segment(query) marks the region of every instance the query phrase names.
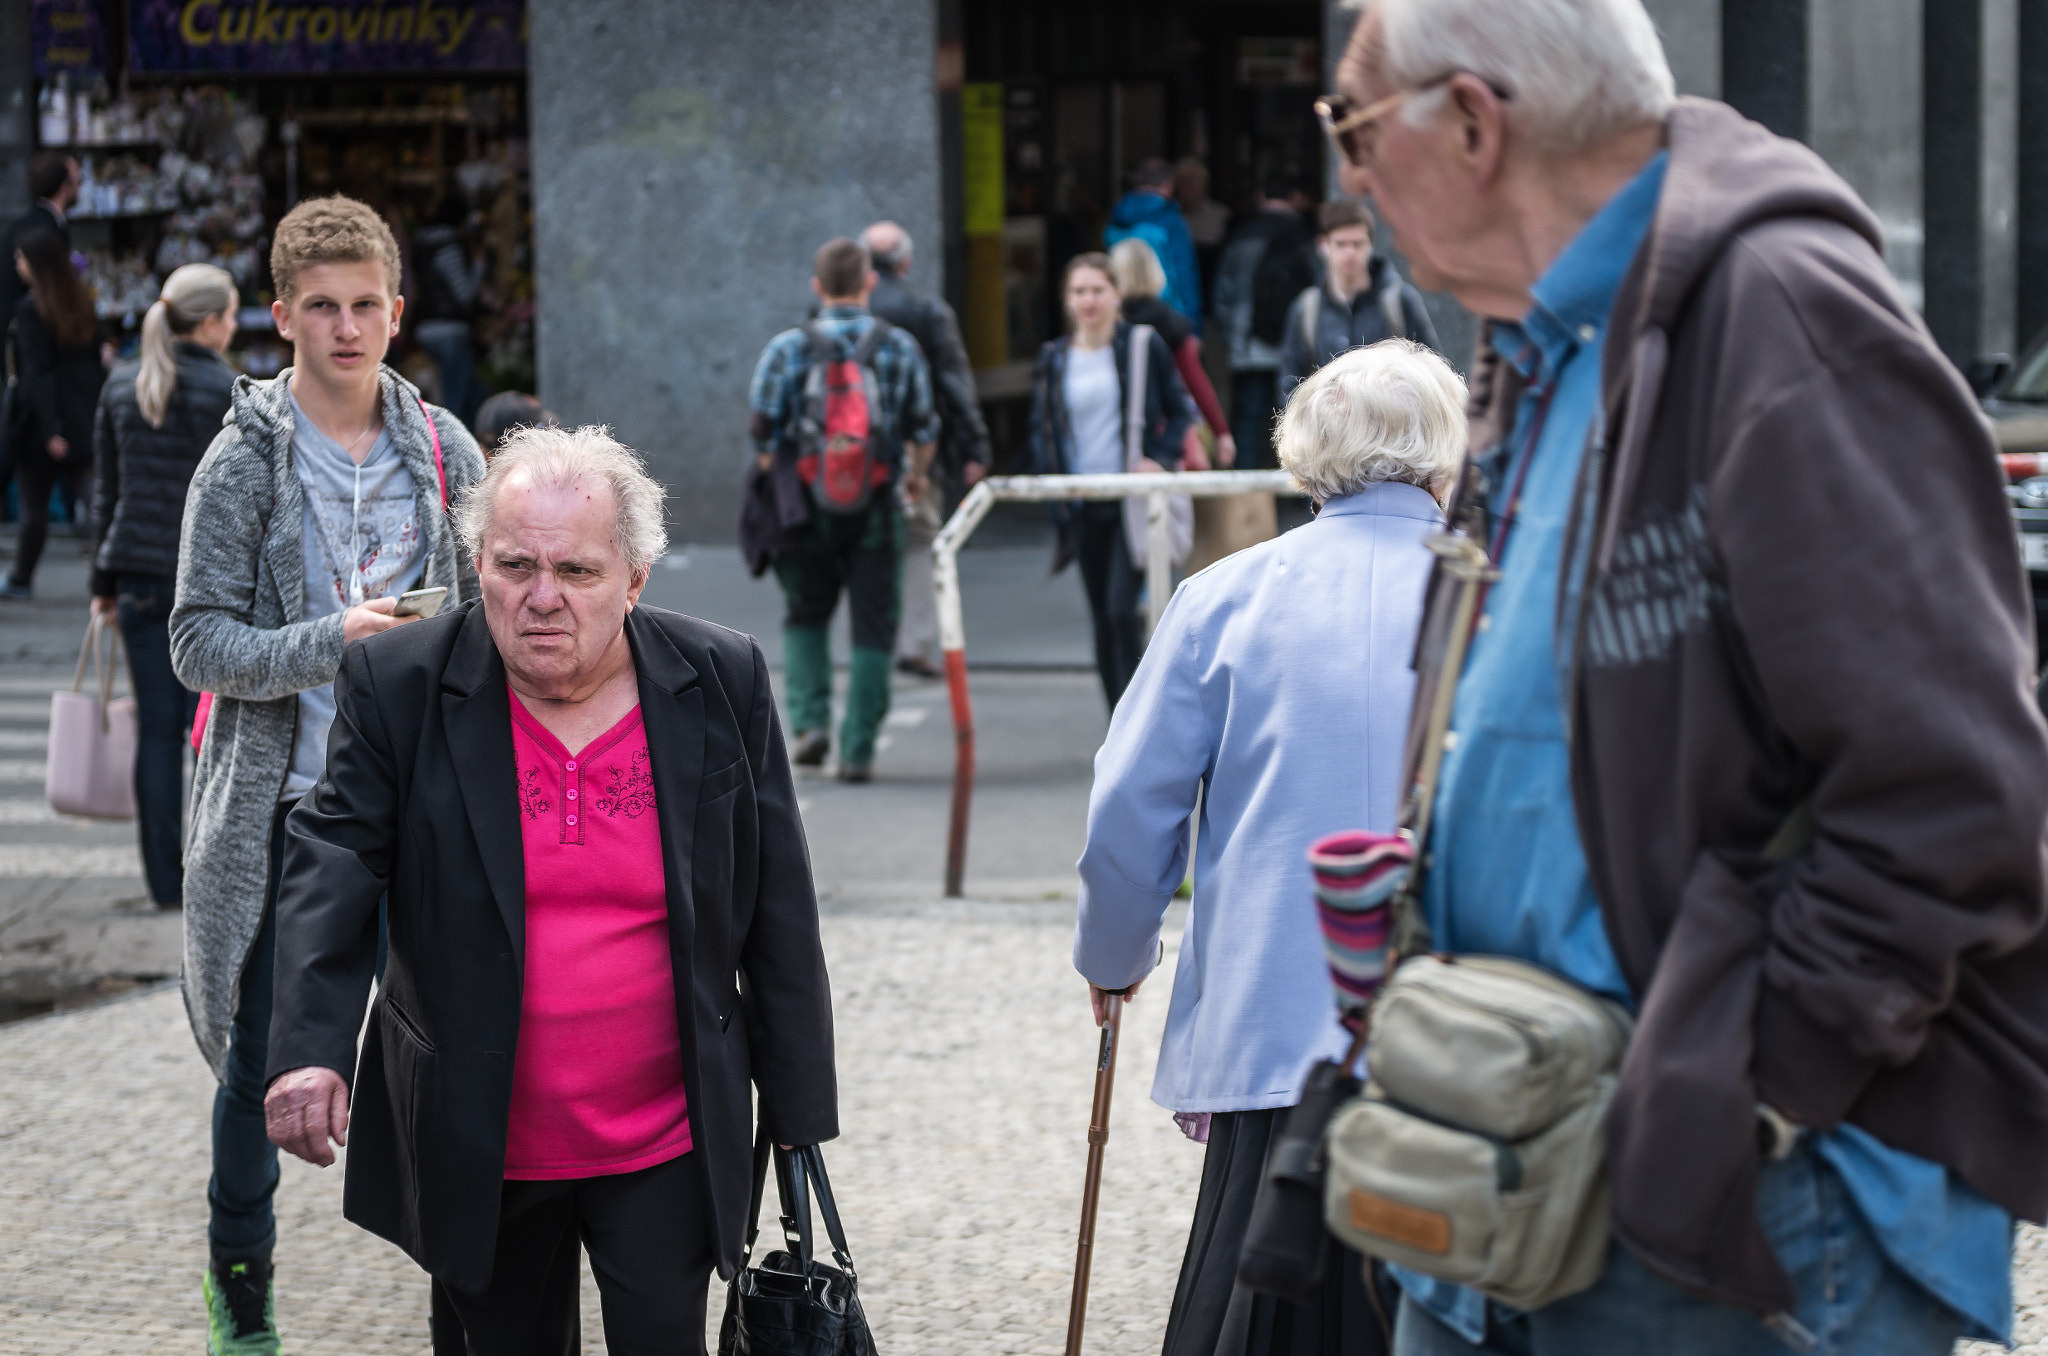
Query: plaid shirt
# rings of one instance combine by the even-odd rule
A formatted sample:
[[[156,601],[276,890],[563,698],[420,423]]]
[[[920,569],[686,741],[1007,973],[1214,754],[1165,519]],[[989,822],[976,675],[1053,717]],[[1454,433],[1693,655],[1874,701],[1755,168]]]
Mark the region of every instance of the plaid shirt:
[[[752,378],[749,397],[751,411],[750,436],[756,452],[795,452],[795,424],[802,408],[804,382],[812,361],[811,346],[802,328],[793,328],[779,334],[765,347]],[[913,337],[897,328],[878,347],[871,362],[879,390],[883,427],[896,430],[897,437],[886,442],[894,469],[902,468],[902,442],[924,443],[936,440],[939,430],[926,363]],[[875,322],[864,308],[834,305],[821,311],[814,323],[848,357]]]

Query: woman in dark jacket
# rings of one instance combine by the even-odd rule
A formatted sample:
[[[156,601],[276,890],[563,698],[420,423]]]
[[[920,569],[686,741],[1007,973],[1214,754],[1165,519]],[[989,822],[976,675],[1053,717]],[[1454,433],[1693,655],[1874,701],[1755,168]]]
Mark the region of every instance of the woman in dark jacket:
[[[1122,299],[1121,314],[1128,323],[1152,325],[1173,353],[1177,371],[1216,441],[1216,465],[1228,468],[1235,462],[1236,446],[1229,424],[1203,363],[1202,340],[1195,335],[1191,321],[1162,300],[1166,273],[1151,245],[1134,236],[1119,242],[1110,253],[1116,281]],[[1198,439],[1190,438],[1185,443],[1184,467],[1191,470],[1208,469],[1208,461]]]
[[[1120,299],[1107,255],[1087,252],[1068,262],[1061,287],[1070,333],[1042,346],[1035,370],[1030,442],[1033,467],[1040,474],[1084,474],[1178,470],[1183,441],[1198,416],[1164,340],[1153,331],[1147,353],[1141,460],[1127,468],[1124,426],[1134,327],[1119,318]],[[1143,653],[1145,630],[1138,604],[1144,580],[1143,562],[1133,560],[1126,541],[1123,507],[1118,501],[1087,501],[1058,508],[1062,542],[1055,569],[1078,557],[1093,620],[1097,666],[1107,702],[1113,711]]]
[[[187,487],[200,459],[222,427],[235,375],[222,356],[236,329],[237,294],[230,274],[211,264],[189,264],[173,271],[143,322],[140,361],[117,368],[103,390],[94,423],[92,519],[99,538],[92,579],[93,611],[116,614],[128,655],[140,726],[134,776],[141,852],[151,896],[159,908],[176,908],[182,903],[183,747],[198,697],[180,684],[172,668],[168,633]]]
[[[34,572],[47,537],[49,496],[62,480],[74,505],[81,502],[84,478],[90,462],[93,413],[106,374],[96,344],[96,326],[91,297],[70,260],[69,246],[57,231],[39,227],[17,238],[13,266],[31,290],[17,305],[9,335],[10,369],[16,383],[9,402],[8,433],[20,500],[20,526],[15,567],[0,589],[0,598],[30,598]]]

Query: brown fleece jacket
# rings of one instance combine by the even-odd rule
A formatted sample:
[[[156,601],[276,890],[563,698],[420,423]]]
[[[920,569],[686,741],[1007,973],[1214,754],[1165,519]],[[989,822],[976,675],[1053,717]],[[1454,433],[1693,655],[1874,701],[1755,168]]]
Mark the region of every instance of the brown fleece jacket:
[[[1756,1218],[1758,1101],[1818,1128],[1851,1121],[1889,1144],[1940,1163],[2016,1216],[2048,1214],[2048,940],[2042,932],[2048,735],[2030,698],[2031,616],[1992,441],[1972,399],[1886,274],[1872,215],[1814,154],[1711,102],[1683,100],[1667,122],[1668,170],[1655,221],[1617,296],[1603,358],[1605,419],[1584,463],[1592,506],[1575,525],[1588,575],[1573,656],[1572,774],[1579,827],[1610,937],[1642,1009],[1608,1127],[1615,1232],[1648,1267],[1687,1290],[1764,1313],[1792,1308],[1793,1291]],[[1473,380],[1477,438],[1512,420],[1514,374],[1494,363]],[[1762,848],[1805,805],[1814,831],[1789,861],[1769,861]]]

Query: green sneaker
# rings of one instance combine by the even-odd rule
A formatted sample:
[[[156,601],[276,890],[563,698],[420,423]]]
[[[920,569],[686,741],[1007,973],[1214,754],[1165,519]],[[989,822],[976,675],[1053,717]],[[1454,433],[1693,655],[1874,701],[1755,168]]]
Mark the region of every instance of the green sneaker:
[[[204,1273],[202,1287],[208,1313],[208,1356],[280,1356],[281,1348],[274,1317],[274,1276],[269,1260],[215,1260]]]

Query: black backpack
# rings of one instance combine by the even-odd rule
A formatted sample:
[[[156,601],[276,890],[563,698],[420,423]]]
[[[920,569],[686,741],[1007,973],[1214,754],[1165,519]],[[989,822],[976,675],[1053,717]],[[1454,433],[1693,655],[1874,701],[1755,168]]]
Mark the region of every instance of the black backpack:
[[[1277,347],[1284,338],[1287,314],[1294,300],[1317,282],[1317,271],[1308,226],[1297,218],[1283,223],[1268,240],[1253,274],[1250,334],[1269,346]]]

